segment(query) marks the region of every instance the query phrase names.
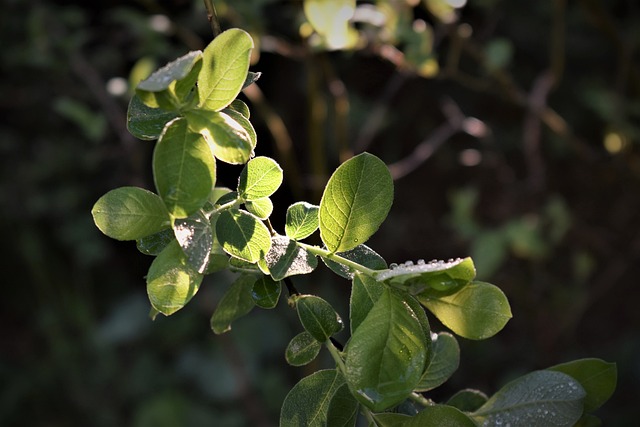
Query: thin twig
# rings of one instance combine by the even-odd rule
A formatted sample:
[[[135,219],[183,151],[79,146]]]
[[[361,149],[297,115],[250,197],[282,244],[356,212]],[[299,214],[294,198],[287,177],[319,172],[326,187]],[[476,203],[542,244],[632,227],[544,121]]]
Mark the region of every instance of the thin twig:
[[[221,28],[218,19],[214,4],[213,5],[213,0],[204,0],[204,3],[207,10],[207,18],[211,26],[213,34],[213,38],[217,37],[221,32]]]

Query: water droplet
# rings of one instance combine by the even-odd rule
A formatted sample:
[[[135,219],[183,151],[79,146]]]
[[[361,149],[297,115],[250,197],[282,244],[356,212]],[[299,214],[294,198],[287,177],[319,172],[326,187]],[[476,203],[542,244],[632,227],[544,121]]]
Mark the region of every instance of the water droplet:
[[[398,267],[398,264],[396,263],[391,263],[389,266],[389,268],[393,270],[394,269]]]

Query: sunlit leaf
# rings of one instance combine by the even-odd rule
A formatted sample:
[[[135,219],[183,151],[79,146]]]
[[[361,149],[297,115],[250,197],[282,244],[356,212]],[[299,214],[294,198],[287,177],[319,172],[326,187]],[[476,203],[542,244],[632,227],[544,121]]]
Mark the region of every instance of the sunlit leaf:
[[[268,253],[271,246],[271,235],[265,225],[256,217],[246,212],[235,209],[222,211],[216,221],[216,234],[217,238],[225,252],[233,256],[254,264]]]
[[[168,212],[161,199],[156,194],[144,189],[136,187],[122,187],[110,191],[101,197],[94,205],[92,209],[92,214],[95,224],[105,235],[118,240],[136,240],[156,233],[170,226],[170,218]]]
[[[281,186],[283,179],[283,171],[276,161],[270,158],[261,156],[252,159],[246,164],[241,173],[238,186],[238,194],[245,200],[250,201],[270,196]]]
[[[147,292],[152,306],[158,311],[168,316],[176,312],[189,302],[198,290],[204,276],[190,265],[178,243],[174,241],[165,248],[151,264],[147,277]]]
[[[242,88],[247,77],[251,50],[254,46],[251,36],[243,30],[232,28],[220,34],[208,45],[203,54],[203,63],[201,76],[198,82],[198,90],[200,106],[213,111],[219,111],[231,103],[236,97]]]
[[[393,184],[391,176],[384,162],[369,153],[363,153],[343,163],[331,176],[323,194],[320,205],[319,218],[321,237],[323,242],[331,252],[344,252],[366,242],[377,230],[388,214],[393,200]]]
[[[480,340],[493,336],[503,328],[512,316],[510,307],[507,299],[503,292],[495,286],[484,282],[472,282],[456,293],[440,297],[428,297],[421,295],[417,296],[418,300],[446,326],[458,335],[470,339]]]
[[[287,209],[285,227],[285,232],[288,237],[295,240],[301,240],[313,234],[319,228],[319,207],[306,202],[298,202],[293,204]]]
[[[251,213],[257,217],[264,220],[268,218],[272,214],[273,210],[273,204],[270,198],[266,197],[265,198],[257,199],[250,201],[245,202],[245,206],[247,211]]]
[[[440,297],[455,292],[475,278],[476,272],[473,262],[471,258],[459,259],[444,262],[436,260],[425,262],[421,260],[416,263],[411,261],[398,265],[392,265],[391,269],[379,272],[376,276],[377,280],[391,284],[406,286],[412,294],[421,294],[426,297]]]

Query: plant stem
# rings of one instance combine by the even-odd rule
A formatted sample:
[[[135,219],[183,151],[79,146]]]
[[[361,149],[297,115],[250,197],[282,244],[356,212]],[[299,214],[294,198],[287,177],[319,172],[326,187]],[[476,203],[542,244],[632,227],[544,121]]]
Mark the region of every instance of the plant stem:
[[[340,352],[335,346],[332,342],[331,340],[326,340],[325,344],[338,367],[342,374],[344,376],[346,372],[346,368],[342,359]]]
[[[324,249],[317,246],[309,245],[299,242],[297,242],[298,245],[313,254],[321,257],[341,264],[372,277],[375,277],[376,271],[367,267]]]
[[[408,398],[424,407],[433,406],[434,402],[429,399],[428,399],[418,393],[414,392],[408,396]]]
[[[221,29],[219,23],[213,0],[204,0],[204,3],[207,10],[207,17],[212,29],[213,34],[213,38],[217,37],[221,33]]]

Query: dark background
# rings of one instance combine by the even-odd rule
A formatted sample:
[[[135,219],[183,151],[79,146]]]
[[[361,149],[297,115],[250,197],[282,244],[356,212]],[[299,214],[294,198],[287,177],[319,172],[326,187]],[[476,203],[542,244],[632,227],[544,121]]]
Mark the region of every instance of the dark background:
[[[461,339],[461,369],[431,396],[444,400],[458,389],[474,386],[490,394],[515,375],[578,358],[597,357],[617,363],[620,377],[615,395],[598,413],[606,426],[634,426],[640,389],[640,312],[637,308],[640,252],[640,6],[633,0],[528,1],[472,0],[451,24],[440,23],[420,6],[412,12],[434,26],[434,54],[441,72],[429,78],[419,77],[402,62],[382,58],[386,41],[376,40],[351,52],[326,52],[312,49],[298,34],[304,19],[299,1],[215,1],[223,28],[238,27],[251,31],[258,45],[251,70],[263,72],[258,92],[241,95],[251,107],[259,139],[257,154],[274,156],[285,168],[285,184],[275,197],[274,225],[281,228],[285,207],[297,199],[318,203],[323,183],[340,161],[365,149],[382,158],[397,176],[392,213],[369,244],[390,262],[473,255],[480,279],[500,285],[511,301],[514,318],[499,335],[481,343]],[[172,317],[149,321],[144,277],[152,259],[137,252],[134,243],[111,241],[96,229],[89,213],[94,202],[109,189],[130,184],[153,189],[150,162],[153,142],[137,141],[126,132],[126,109],[131,87],[119,92],[116,87],[150,64],[161,65],[191,50],[201,49],[212,39],[202,2],[189,0],[85,1],[3,0],[0,15],[0,231],[3,235],[0,328],[0,426],[276,426],[282,399],[299,378],[328,363],[325,357],[309,368],[288,368],[283,356],[287,341],[302,329],[284,300],[274,311],[256,311],[235,324],[230,334],[214,336],[208,320],[232,276],[222,273],[208,277],[192,303]],[[347,319],[349,283],[322,269],[295,282],[299,289],[326,297]],[[234,187],[239,168],[220,167],[218,183]],[[472,30],[457,59],[456,35]],[[412,150],[424,148],[429,154],[420,160]]]

